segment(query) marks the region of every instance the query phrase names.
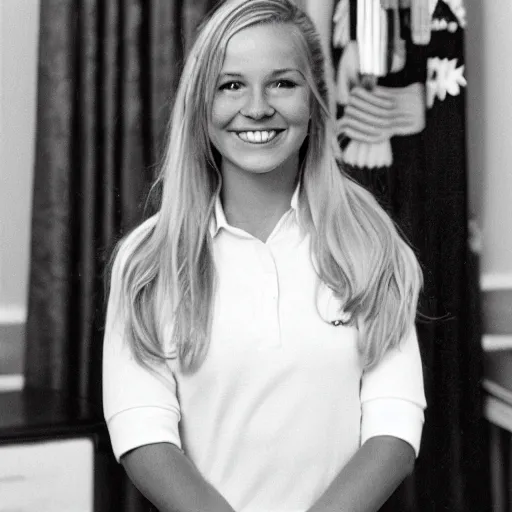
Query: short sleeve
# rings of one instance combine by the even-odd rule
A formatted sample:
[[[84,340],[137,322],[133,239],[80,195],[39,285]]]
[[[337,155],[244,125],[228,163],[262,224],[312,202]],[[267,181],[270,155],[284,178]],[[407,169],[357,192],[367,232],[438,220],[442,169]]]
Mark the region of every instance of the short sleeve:
[[[378,364],[363,374],[361,388],[361,405],[362,409],[361,432],[361,444],[372,437],[383,435],[393,436],[404,440],[412,446],[418,457],[424,418],[424,410],[426,406],[421,359],[418,344],[416,331],[413,327],[407,337],[398,347],[389,350]]]
[[[123,454],[135,448],[148,444],[163,442],[169,442],[181,448],[178,426],[180,418],[180,409],[177,397],[176,382],[170,368],[165,365],[160,369],[152,371],[145,368],[136,361],[124,336],[125,327],[122,312],[119,306],[118,276],[120,263],[116,261],[112,274],[112,283],[108,306],[103,349],[103,410],[115,456],[118,462]]]

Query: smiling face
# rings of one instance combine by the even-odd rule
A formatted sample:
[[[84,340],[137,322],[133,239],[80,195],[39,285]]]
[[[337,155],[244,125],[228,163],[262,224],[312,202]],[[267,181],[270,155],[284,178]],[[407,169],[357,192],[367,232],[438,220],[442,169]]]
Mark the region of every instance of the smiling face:
[[[227,44],[224,62],[217,82],[208,129],[211,142],[222,157],[222,173],[233,172],[265,173],[276,170],[298,173],[299,151],[307,135],[310,116],[310,93],[304,74],[303,65],[297,53],[293,26],[265,24],[245,28],[234,35]]]

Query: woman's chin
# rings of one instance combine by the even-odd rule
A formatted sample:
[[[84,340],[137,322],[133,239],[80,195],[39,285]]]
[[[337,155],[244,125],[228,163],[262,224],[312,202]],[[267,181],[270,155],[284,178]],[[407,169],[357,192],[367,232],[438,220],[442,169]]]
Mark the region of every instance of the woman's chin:
[[[257,175],[261,175],[270,173],[276,170],[281,166],[283,162],[279,161],[270,161],[266,162],[259,159],[258,161],[242,162],[235,163],[232,167],[240,172]]]

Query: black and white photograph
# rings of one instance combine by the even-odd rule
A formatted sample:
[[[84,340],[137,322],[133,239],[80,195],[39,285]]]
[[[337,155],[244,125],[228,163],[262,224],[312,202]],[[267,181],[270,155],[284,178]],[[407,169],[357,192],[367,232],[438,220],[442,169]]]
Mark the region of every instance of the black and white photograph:
[[[0,0],[0,512],[512,512],[512,171],[512,3],[508,0]]]

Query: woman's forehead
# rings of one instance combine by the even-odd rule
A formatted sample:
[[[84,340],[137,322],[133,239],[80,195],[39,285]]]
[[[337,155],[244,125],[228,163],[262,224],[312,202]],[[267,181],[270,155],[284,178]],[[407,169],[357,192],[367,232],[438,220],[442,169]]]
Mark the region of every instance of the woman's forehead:
[[[289,24],[264,24],[249,27],[239,31],[231,37],[227,44],[221,73],[241,74],[243,72],[283,69],[296,69],[301,70],[304,61],[299,54],[295,28]]]

